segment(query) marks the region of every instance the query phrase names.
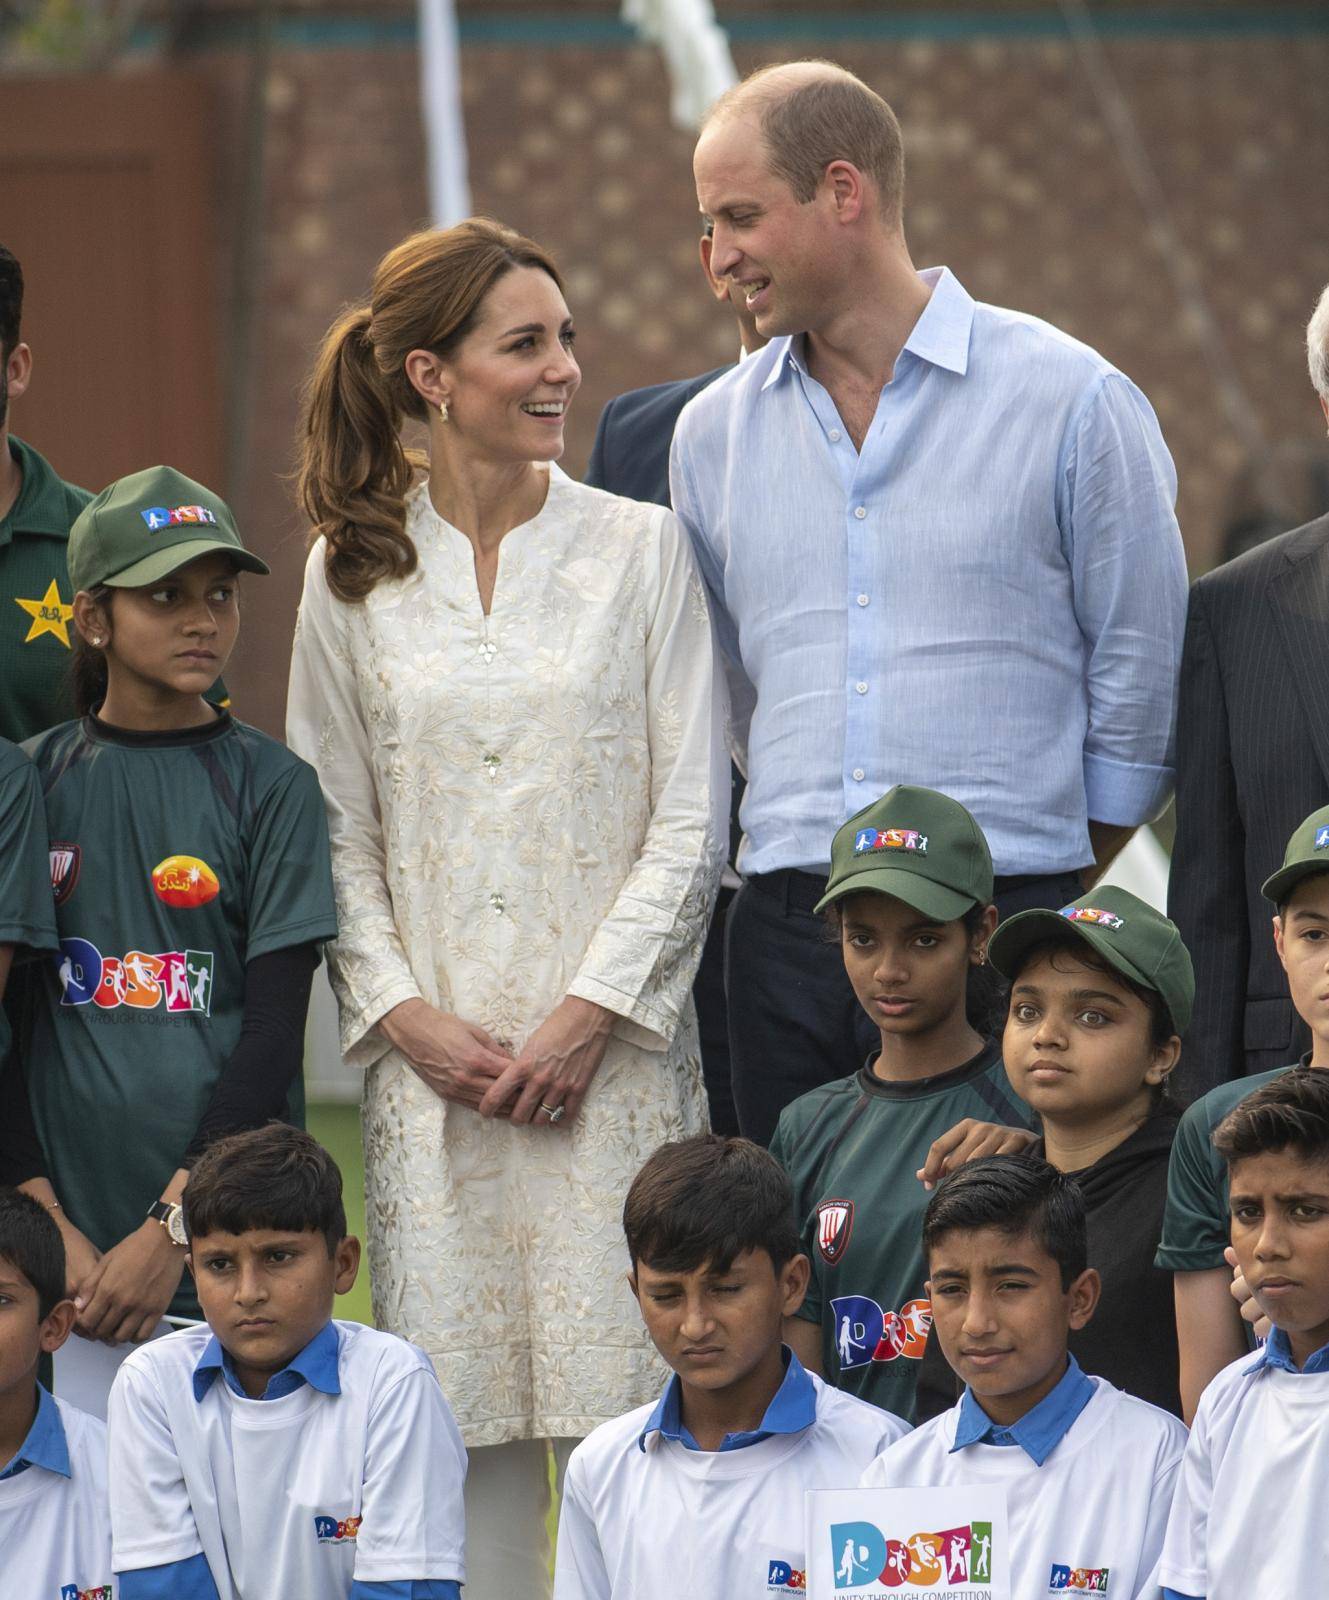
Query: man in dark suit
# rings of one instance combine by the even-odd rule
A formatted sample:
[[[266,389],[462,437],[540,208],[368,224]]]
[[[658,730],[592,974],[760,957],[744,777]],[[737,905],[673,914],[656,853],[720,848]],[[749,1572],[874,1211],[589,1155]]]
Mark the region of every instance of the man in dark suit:
[[[730,368],[725,366],[694,378],[655,385],[625,393],[607,403],[601,416],[585,479],[588,484],[628,498],[670,506],[669,455],[675,424],[685,404]],[[727,912],[738,882],[730,867],[726,872],[694,987],[704,1073],[712,1131],[729,1137],[739,1133],[730,1084],[728,1025],[724,988],[724,937]],[[731,304],[738,322],[741,348],[745,355],[764,344],[737,291],[710,272],[711,242],[708,226],[699,243],[702,267],[715,299]],[[743,779],[732,770],[730,863],[734,859],[741,834],[737,818]]]
[[[1329,802],[1329,517],[1322,517],[1252,550],[1201,578],[1191,589],[1182,665],[1177,730],[1176,838],[1170,879],[1169,908],[1193,956],[1197,999],[1179,1071],[1184,1089],[1193,1097],[1222,1082],[1291,1063],[1310,1045],[1309,1033],[1293,1011],[1259,886],[1280,865],[1288,836],[1309,813]],[[1311,378],[1329,421],[1329,295],[1326,288],[1307,331]]]

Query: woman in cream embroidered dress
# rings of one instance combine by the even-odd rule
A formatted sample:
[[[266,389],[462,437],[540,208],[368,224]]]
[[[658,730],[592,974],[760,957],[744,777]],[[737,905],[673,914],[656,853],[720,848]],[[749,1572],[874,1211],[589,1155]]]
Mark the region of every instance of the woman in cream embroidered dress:
[[[302,496],[321,535],[310,553],[292,663],[288,738],[318,769],[328,801],[341,935],[329,953],[346,1057],[367,1069],[363,1110],[369,1238],[375,1319],[428,1351],[480,1469],[485,1448],[517,1440],[575,1437],[658,1394],[665,1377],[626,1285],[620,1211],[631,1176],[658,1145],[706,1125],[690,988],[711,910],[724,841],[713,815],[726,786],[706,602],[686,539],[672,514],[579,485],[558,471],[563,414],[579,380],[566,305],[553,267],[539,249],[496,225],[477,222],[407,240],[380,263],[370,306],[346,315],[330,333],[308,394]],[[396,434],[403,413],[429,419],[430,473],[414,485]],[[470,1594],[481,1599],[472,1501]],[[519,1530],[539,1568],[538,1529]]]

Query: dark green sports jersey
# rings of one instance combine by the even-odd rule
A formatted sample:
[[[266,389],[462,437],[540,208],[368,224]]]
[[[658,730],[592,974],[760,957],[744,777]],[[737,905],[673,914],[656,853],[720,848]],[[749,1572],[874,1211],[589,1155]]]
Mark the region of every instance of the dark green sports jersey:
[[[1201,1271],[1226,1266],[1223,1251],[1230,1242],[1229,1187],[1226,1163],[1212,1145],[1212,1134],[1225,1115],[1251,1093],[1290,1069],[1290,1065],[1218,1085],[1187,1109],[1178,1126],[1169,1163],[1162,1239],[1154,1261],[1158,1268],[1175,1271]]]
[[[45,792],[60,953],[24,974],[20,1043],[35,1119],[57,1193],[72,1221],[104,1250],[136,1229],[179,1165],[241,1030],[246,962],[274,950],[336,937],[325,807],[314,770],[275,740],[223,713],[213,725],[180,732],[144,735],[114,731],[90,717],[53,729],[28,744]],[[193,1292],[185,1286],[172,1309],[189,1315]]]
[[[70,676],[73,643],[72,594],[67,571],[68,529],[92,494],[61,480],[37,450],[10,436],[8,449],[24,475],[18,499],[0,525],[0,736],[18,742],[73,715]]]
[[[0,737],[0,944],[17,946],[16,954],[56,950],[58,941],[51,897],[47,835],[38,775],[30,760],[17,746]],[[9,1044],[9,1027],[5,1011],[0,1008],[0,1071],[3,1067]]]
[[[811,1091],[784,1109],[771,1150],[790,1175],[805,1248],[813,1263],[809,1290],[800,1315],[821,1325],[823,1370],[828,1380],[903,1418],[912,1417],[917,1369],[931,1325],[921,1233],[922,1217],[929,1195],[915,1175],[933,1141],[964,1118],[1029,1127],[1029,1114],[1008,1081],[995,1039],[968,1063],[936,1077],[904,1084],[874,1078],[870,1063],[853,1076]]]

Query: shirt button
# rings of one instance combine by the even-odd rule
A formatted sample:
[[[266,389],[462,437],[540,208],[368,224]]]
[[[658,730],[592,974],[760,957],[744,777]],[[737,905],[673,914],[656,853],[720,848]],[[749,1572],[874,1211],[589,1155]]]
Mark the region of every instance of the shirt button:
[[[838,442],[842,436],[840,429],[832,428],[829,432],[828,438],[833,442]]]
[[[497,754],[489,753],[482,758],[482,763],[491,779],[497,776],[497,769],[501,763],[501,759]]]
[[[854,509],[854,515],[856,519],[862,520],[867,516],[867,511],[865,506],[860,505]]]
[[[866,607],[869,603],[869,597],[866,593],[862,593],[857,596],[857,604],[861,607]]]
[[[493,911],[498,914],[502,914],[505,910],[505,902],[503,896],[499,893],[495,892],[490,894],[489,901],[490,905]]]
[[[868,685],[865,681],[860,681],[855,684],[855,691],[860,695],[868,693]]]
[[[859,782],[863,781],[865,777],[865,771],[861,768],[854,768],[852,774],[853,779]]]

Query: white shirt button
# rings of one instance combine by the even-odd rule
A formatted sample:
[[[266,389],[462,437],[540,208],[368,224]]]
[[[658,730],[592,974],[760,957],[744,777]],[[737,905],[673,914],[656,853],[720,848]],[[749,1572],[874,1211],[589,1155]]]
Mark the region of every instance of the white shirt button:
[[[852,774],[853,779],[860,782],[864,780],[865,776],[865,771],[861,768],[854,768]]]
[[[855,684],[856,692],[861,695],[868,693],[868,685],[865,681],[860,681]]]
[[[869,596],[865,593],[860,593],[857,597],[857,604],[861,607],[866,607],[869,603]]]
[[[829,432],[828,437],[833,442],[838,442],[842,436],[840,429],[832,428]]]
[[[855,508],[854,513],[855,518],[859,520],[863,520],[867,514],[866,506],[861,505]]]

